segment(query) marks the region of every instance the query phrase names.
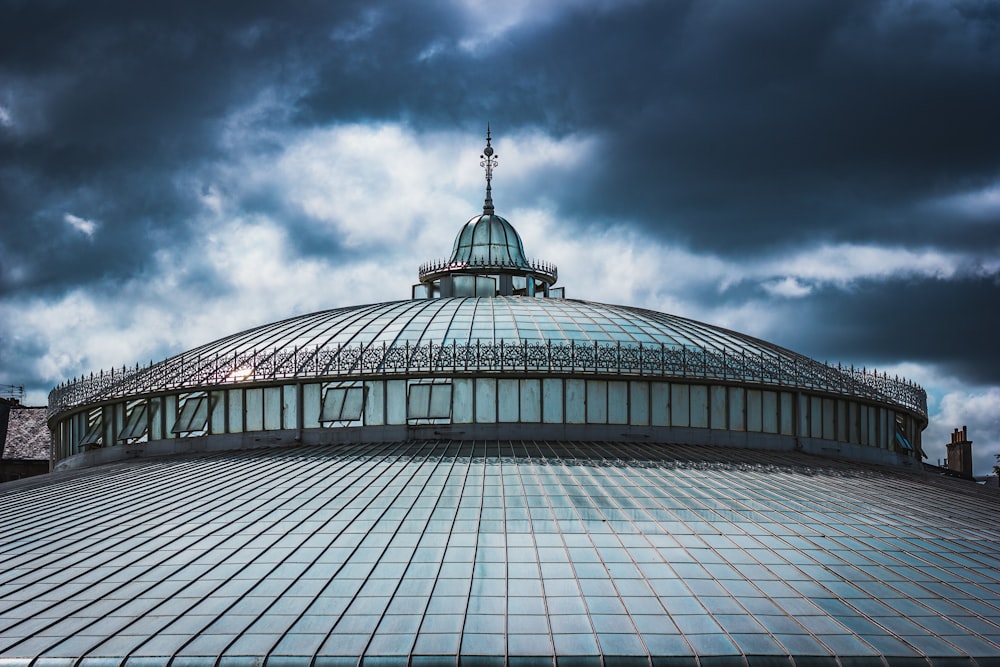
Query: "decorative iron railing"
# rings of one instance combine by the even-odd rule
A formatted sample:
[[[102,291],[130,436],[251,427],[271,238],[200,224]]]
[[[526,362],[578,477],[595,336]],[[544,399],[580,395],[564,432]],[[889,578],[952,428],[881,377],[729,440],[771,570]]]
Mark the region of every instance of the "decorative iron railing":
[[[763,351],[753,353],[685,346],[598,343],[529,342],[501,343],[444,344],[358,345],[255,350],[229,355],[202,356],[193,352],[146,366],[101,372],[56,386],[49,394],[49,415],[98,401],[168,390],[288,379],[380,375],[499,373],[519,371],[598,374],[739,382],[785,388],[814,390],[887,402],[927,417],[926,391],[912,382],[874,371],[821,363],[803,356]]]
[[[529,259],[526,265],[516,264],[508,262],[488,261],[481,259],[468,262],[452,262],[451,260],[439,259],[423,263],[418,269],[418,275],[420,280],[443,273],[453,271],[469,270],[482,271],[495,270],[500,272],[529,270],[534,273],[548,278],[553,285],[558,280],[558,270],[556,265],[546,261]]]

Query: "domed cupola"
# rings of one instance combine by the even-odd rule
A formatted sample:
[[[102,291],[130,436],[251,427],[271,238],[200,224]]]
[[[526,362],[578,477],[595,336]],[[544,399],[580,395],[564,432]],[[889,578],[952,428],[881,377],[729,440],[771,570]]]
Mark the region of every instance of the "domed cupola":
[[[529,263],[525,256],[522,242],[518,233],[504,217],[485,213],[471,218],[463,227],[456,238],[449,264],[487,264],[491,266],[498,266],[522,268],[529,268]]]
[[[563,297],[563,288],[551,289],[557,280],[557,268],[549,263],[527,259],[520,236],[511,223],[504,218],[495,214],[491,185],[493,169],[498,165],[497,157],[491,144],[491,136],[488,128],[485,147],[481,156],[481,163],[486,175],[486,194],[482,214],[472,217],[462,228],[456,237],[450,259],[427,262],[419,268],[419,285],[414,285],[413,298],[430,298],[456,296],[532,296]]]

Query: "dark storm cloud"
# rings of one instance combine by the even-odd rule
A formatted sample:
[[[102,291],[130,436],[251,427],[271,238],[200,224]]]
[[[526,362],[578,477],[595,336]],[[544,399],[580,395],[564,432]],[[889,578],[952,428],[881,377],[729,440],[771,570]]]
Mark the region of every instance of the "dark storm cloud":
[[[309,41],[295,39],[301,27],[314,42],[354,10],[348,3],[299,5],[300,14],[279,14],[270,3],[66,3],[7,3],[0,29],[0,103],[7,108],[11,123],[0,131],[3,179],[0,183],[0,221],[5,232],[1,247],[31,270],[20,280],[0,268],[1,287],[51,288],[137,272],[155,247],[185,239],[195,230],[185,229],[197,206],[193,194],[182,190],[185,178],[201,166],[226,157],[219,135],[225,117],[270,86],[286,90],[292,100],[309,69],[298,65],[309,60]],[[67,212],[100,224],[91,244],[62,222]]]
[[[604,150],[573,182],[553,180],[542,194],[577,216],[628,219],[668,239],[726,255],[813,238],[1000,248],[1000,224],[974,226],[967,235],[948,228],[965,223],[952,214],[924,211],[926,200],[984,187],[1000,176],[1000,84],[1000,31],[995,3],[874,3],[867,1],[822,3],[649,3],[604,12],[570,11],[556,20],[531,22],[465,50],[458,43],[482,29],[445,4],[299,3],[279,11],[270,3],[7,3],[0,71],[9,83],[3,97],[23,131],[0,132],[4,177],[0,190],[6,251],[29,263],[36,252],[47,259],[33,264],[35,286],[136,271],[149,233],[182,234],[196,204],[177,178],[234,150],[220,145],[221,123],[266,88],[275,88],[292,115],[262,120],[276,131],[348,120],[401,119],[416,127],[479,127],[486,118],[506,129],[536,125],[556,134],[578,132],[598,134]],[[87,246],[61,221],[66,212],[102,223],[99,239]],[[280,131],[276,143],[238,146],[238,150],[280,151]]]
[[[674,8],[647,8],[592,25],[581,19],[544,42],[550,53],[573,53],[574,66],[545,79],[557,95],[574,103],[565,113],[575,123],[592,124],[610,134],[608,154],[595,171],[590,196],[568,200],[583,209],[633,216],[701,247],[736,254],[753,247],[819,237],[837,240],[879,238],[915,244],[933,242],[941,217],[914,231],[911,212],[924,199],[987,186],[1000,176],[1000,135],[994,125],[1000,111],[1000,36],[994,16],[965,12],[945,3],[702,3],[681,14]],[[995,228],[989,239],[995,246],[1000,240]]]
[[[974,384],[1000,384],[1000,356],[995,354],[996,333],[1000,328],[1000,282],[994,277],[965,276],[947,279],[917,277],[876,280],[859,280],[848,288],[823,287],[814,291],[806,298],[774,301],[769,307],[778,324],[768,339],[813,357],[834,362],[882,367],[904,361],[928,365]],[[757,286],[743,284],[727,292],[724,303],[734,303],[760,296]]]
[[[96,298],[115,299],[115,285],[154,270],[161,249],[199,250],[207,185],[224,189],[234,217],[265,215],[283,224],[296,256],[344,257],[343,241],[288,199],[284,181],[243,183],[238,169],[277,158],[308,131],[350,123],[397,123],[414,132],[460,129],[478,137],[485,122],[492,121],[501,155],[504,136],[536,130],[549,137],[581,137],[595,147],[590,160],[520,180],[512,173],[497,195],[517,207],[552,206],[566,233],[593,237],[611,221],[663,243],[738,266],[824,244],[944,250],[950,256],[1000,257],[1000,203],[959,197],[1000,183],[1000,2],[875,2],[871,0],[610,3],[602,9],[538,4],[509,30],[499,30],[501,6],[479,15],[447,2],[124,2],[0,2],[0,293],[56,299],[79,287],[92,288]],[[814,291],[805,299],[771,299],[750,278],[719,295],[715,285],[699,284],[679,299],[735,307],[748,300],[778,310],[794,325],[778,342],[824,359],[925,362],[983,383],[1000,381],[991,333],[997,330],[998,291],[989,267],[955,267],[953,279],[887,278],[808,283]],[[6,371],[25,383],[42,348],[8,329]],[[209,266],[190,266],[178,283],[193,296],[234,288]],[[92,235],[65,223],[68,213],[96,224]],[[952,317],[963,315],[982,324],[961,330],[951,326]],[[399,156],[419,170],[418,155]]]

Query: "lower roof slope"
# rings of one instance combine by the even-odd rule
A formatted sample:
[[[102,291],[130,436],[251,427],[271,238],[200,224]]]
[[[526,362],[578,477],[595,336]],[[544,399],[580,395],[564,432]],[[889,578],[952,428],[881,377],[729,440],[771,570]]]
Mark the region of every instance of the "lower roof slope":
[[[1000,497],[971,484],[788,454],[678,446],[531,442],[402,442],[376,445],[255,450],[184,458],[140,460],[0,485],[0,649],[5,665],[67,665],[86,655],[85,665],[227,665],[267,657],[270,664],[322,666],[359,663],[413,664],[463,656],[463,664],[497,664],[559,660],[559,664],[702,664],[871,665],[1000,665]]]

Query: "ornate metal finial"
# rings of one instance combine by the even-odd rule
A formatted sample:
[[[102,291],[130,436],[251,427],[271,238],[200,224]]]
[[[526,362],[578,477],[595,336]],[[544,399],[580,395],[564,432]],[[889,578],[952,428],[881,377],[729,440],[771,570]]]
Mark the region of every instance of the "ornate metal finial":
[[[486,180],[486,193],[483,210],[485,215],[493,215],[495,209],[492,200],[491,190],[492,170],[498,165],[497,158],[491,145],[490,127],[488,123],[486,141],[486,145],[481,156],[481,161],[480,166],[485,168]]]

